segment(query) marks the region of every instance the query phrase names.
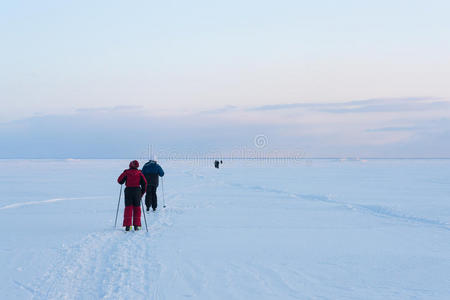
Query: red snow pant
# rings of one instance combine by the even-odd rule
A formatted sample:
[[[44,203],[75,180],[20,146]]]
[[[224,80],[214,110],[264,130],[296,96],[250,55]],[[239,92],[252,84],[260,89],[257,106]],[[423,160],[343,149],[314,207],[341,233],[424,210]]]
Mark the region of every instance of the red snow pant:
[[[124,217],[123,226],[141,226],[141,209],[140,205],[142,194],[140,187],[126,187],[125,190],[125,204]]]

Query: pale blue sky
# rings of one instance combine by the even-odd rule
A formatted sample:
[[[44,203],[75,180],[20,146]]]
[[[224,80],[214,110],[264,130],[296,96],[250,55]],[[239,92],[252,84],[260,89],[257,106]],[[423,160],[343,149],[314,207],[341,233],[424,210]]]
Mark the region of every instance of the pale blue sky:
[[[202,148],[216,149],[228,145],[238,146],[251,142],[253,134],[270,132],[272,142],[282,148],[305,148],[312,155],[408,155],[408,149],[417,156],[441,156],[449,150],[441,138],[449,133],[450,67],[450,5],[447,1],[193,1],[3,1],[0,5],[0,35],[2,42],[0,50],[0,137],[30,139],[31,144],[41,143],[40,153],[12,142],[10,152],[0,152],[0,157],[12,156],[21,147],[23,156],[76,156],[78,152],[65,141],[68,150],[54,151],[35,138],[43,135],[58,144],[57,134],[51,128],[69,126],[63,122],[69,117],[73,122],[67,129],[89,137],[91,132],[76,129],[78,120],[103,118],[104,110],[115,111],[109,115],[132,119],[132,114],[121,115],[114,107],[130,105],[143,120],[173,126],[172,137],[177,138],[176,124],[188,130]],[[205,138],[202,122],[212,128],[242,132],[240,137],[230,135],[221,142]],[[169,143],[145,128],[146,140],[139,143],[156,142],[167,148]],[[420,137],[433,137],[438,153],[420,147]],[[99,122],[105,140],[113,139],[114,131]],[[46,118],[55,122],[49,128],[39,125]],[[107,143],[92,152],[94,156],[108,147]],[[355,110],[353,104],[366,100],[370,101]],[[121,155],[136,153],[125,149],[114,153]],[[170,143],[170,147],[188,147],[183,144]],[[25,125],[38,127],[28,132]],[[164,133],[167,126],[159,126],[158,130]],[[328,152],[323,152],[321,145],[327,145]],[[89,150],[82,154],[89,157]]]

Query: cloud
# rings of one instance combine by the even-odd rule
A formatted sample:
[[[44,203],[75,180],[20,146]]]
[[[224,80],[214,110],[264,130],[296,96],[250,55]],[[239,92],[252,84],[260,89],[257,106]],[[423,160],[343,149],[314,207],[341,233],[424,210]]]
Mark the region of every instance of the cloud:
[[[250,112],[255,111],[266,111],[285,110],[289,109],[306,108],[312,108],[320,106],[322,104],[304,103],[289,103],[291,104],[286,104],[266,105],[253,107],[245,109],[245,110]]]
[[[416,126],[412,126],[410,127],[386,127],[371,129],[367,129],[366,132],[384,132],[401,131],[414,131],[419,129],[421,128]]]
[[[350,105],[346,107],[333,107],[321,109],[319,110],[323,112],[334,113],[373,113],[396,112],[421,111],[437,110],[442,109],[450,109],[450,102],[439,101],[431,102],[413,102],[401,101],[395,100],[397,101],[385,102],[379,101],[381,102],[377,104],[365,105],[358,105],[354,106]]]
[[[184,153],[205,153],[222,149],[229,150],[240,146],[252,145],[254,136],[261,131],[271,135],[275,135],[270,124],[256,123],[243,125],[231,123],[223,119],[204,117],[200,115],[166,116],[123,114],[120,109],[108,109],[109,113],[104,110],[81,110],[73,114],[41,116],[0,124],[0,139],[7,141],[0,149],[0,158],[116,158],[125,157],[129,158],[141,155],[142,149],[146,150],[148,144],[154,145],[156,149],[180,155]]]
[[[270,142],[266,150],[275,149],[285,151],[301,148],[309,156],[403,156],[418,155],[434,157],[450,151],[447,147],[449,143],[441,138],[447,137],[450,130],[450,117],[437,117],[435,112],[414,111],[413,115],[402,110],[393,119],[391,113],[388,117],[381,112],[369,117],[365,113],[340,114],[324,117],[320,109],[333,106],[351,107],[380,106],[390,103],[410,103],[436,108],[435,100],[424,100],[415,98],[407,101],[406,99],[384,100],[373,99],[340,103],[301,104],[309,109],[300,117],[298,111],[291,112],[287,107],[298,107],[299,103],[293,106],[277,105],[259,107],[264,109],[250,111],[231,105],[213,110],[181,115],[152,115],[136,106],[127,106],[81,109],[71,114],[39,116],[0,124],[0,139],[6,141],[0,149],[0,158],[22,157],[35,158],[101,158],[136,157],[145,152],[149,143],[157,149],[172,153],[207,153],[213,151],[227,152],[246,147],[253,149],[254,137],[259,134],[265,134]],[[439,109],[438,113],[449,116],[448,110]],[[433,143],[426,147],[421,143]]]
[[[239,108],[236,106],[231,105],[227,105],[221,108],[211,110],[201,111],[200,114],[220,114],[237,111]]]
[[[409,97],[407,98],[384,98],[360,100],[334,103],[327,102],[317,103],[295,103],[257,106],[245,109],[247,111],[252,112],[300,109],[337,114],[346,113],[368,113],[393,112],[416,111],[427,110],[450,109],[450,101],[436,101],[436,99],[431,97]]]
[[[370,129],[366,129],[366,132],[385,132],[406,131],[413,131],[419,134],[424,134],[422,133],[428,134],[434,132],[442,132],[450,130],[450,118],[448,117],[446,118],[441,118],[415,121],[415,125],[407,126],[393,126],[376,128]]]
[[[123,105],[121,106],[106,107],[86,108],[80,108],[76,110],[76,112],[81,113],[104,113],[115,112],[134,111],[143,110],[144,108],[145,107],[141,106]]]

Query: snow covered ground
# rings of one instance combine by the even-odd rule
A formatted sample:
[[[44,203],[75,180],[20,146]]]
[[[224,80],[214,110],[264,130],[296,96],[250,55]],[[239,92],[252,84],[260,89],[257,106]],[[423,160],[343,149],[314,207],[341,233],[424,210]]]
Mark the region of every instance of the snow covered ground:
[[[291,299],[450,299],[450,160],[378,160],[356,161],[323,160],[301,161],[226,161],[220,170],[213,169],[211,161],[161,161],[166,173],[164,184],[167,207],[147,216],[149,231],[125,233],[122,227],[113,228],[116,208],[120,186],[114,181],[129,162],[124,160],[0,160],[0,225],[2,236],[0,240],[0,299]],[[123,202],[118,223],[122,222]]]

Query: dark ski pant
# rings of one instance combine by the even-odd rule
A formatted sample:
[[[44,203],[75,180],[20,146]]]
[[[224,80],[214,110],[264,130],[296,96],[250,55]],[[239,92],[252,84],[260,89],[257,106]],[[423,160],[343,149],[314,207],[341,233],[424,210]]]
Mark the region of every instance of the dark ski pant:
[[[150,206],[154,209],[158,208],[157,207],[157,195],[156,190],[157,192],[157,186],[153,186],[149,185],[147,187],[147,191],[145,199],[145,203],[147,208],[151,207]]]
[[[125,187],[125,206],[123,226],[141,226],[141,209],[140,204],[142,196],[141,187]]]

